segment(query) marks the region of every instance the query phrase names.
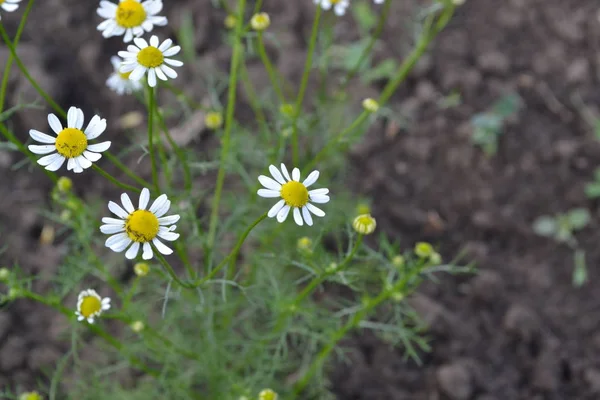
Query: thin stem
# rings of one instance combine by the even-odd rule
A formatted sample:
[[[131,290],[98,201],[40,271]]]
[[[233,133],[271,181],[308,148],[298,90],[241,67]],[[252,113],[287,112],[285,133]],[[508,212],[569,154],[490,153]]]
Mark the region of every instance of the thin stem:
[[[258,121],[261,126],[263,132],[270,132],[265,115],[261,107],[260,102],[255,89],[249,76],[245,63],[241,63],[240,68],[240,75],[242,83],[248,95],[249,102],[252,109]]]
[[[38,84],[32,77],[29,73],[27,69],[18,56],[12,42],[6,32],[3,25],[0,22],[0,35],[8,48],[9,48],[10,53],[22,73],[30,83],[36,90],[40,95],[63,119],[67,119],[67,113],[55,102],[52,99]]]
[[[152,186],[150,183],[140,177],[127,167],[120,161],[113,154],[108,151],[102,153],[104,157],[105,157],[114,165],[123,172],[127,176],[134,180],[137,183],[143,187],[148,188]]]
[[[240,249],[246,239],[252,230],[262,221],[267,218],[267,213],[264,213],[247,228],[245,232],[241,235],[236,244],[228,256],[227,256],[213,269],[204,277],[193,281],[183,281],[178,278],[172,267],[164,257],[157,251],[154,253],[159,261],[173,280],[179,285],[188,289],[193,289],[209,281],[216,276],[219,271],[231,260],[235,260]]]
[[[346,88],[350,81],[358,72],[368,57],[377,41],[381,35],[386,22],[389,15],[389,10],[391,6],[392,0],[386,0],[380,15],[377,26],[368,44],[364,49],[355,65],[347,74],[344,80],[342,87],[344,89]]]
[[[0,88],[0,114],[4,109],[4,105],[6,97],[7,92],[7,88],[8,82],[13,60],[12,54],[9,56],[4,68],[4,71]],[[29,1],[24,11],[13,42],[13,46],[16,48],[19,42],[27,20],[28,16],[33,5],[35,0],[29,0]]]
[[[454,11],[454,7],[447,7],[435,25],[434,29],[431,29],[434,16],[430,15],[425,22],[423,33],[412,52],[399,68],[394,79],[387,84],[378,100],[380,106],[386,103],[390,98],[398,87],[406,78],[414,66],[427,49],[429,45],[435,37],[446,25],[450,19]],[[325,146],[321,149],[305,169],[307,170],[314,166],[319,161],[349,133],[355,129],[367,119],[370,113],[364,110],[353,122],[350,126],[345,129],[327,142]]]
[[[233,47],[233,54],[230,69],[230,73],[228,93],[228,102],[226,112],[225,126],[223,135],[219,169],[217,175],[216,185],[209,224],[209,228],[207,240],[207,247],[212,251],[215,239],[222,188],[224,183],[225,173],[229,151],[236,97],[237,84],[239,67],[242,57],[242,41],[243,23],[246,0],[238,0],[238,16],[235,35],[235,41]]]
[[[174,86],[168,82],[162,82],[162,85],[165,87],[177,97],[181,99],[186,102],[189,107],[196,110],[210,111],[209,107],[207,107],[201,104],[196,102],[187,96],[184,91]]]
[[[151,162],[152,176],[152,180],[154,188],[157,193],[159,192],[159,188],[157,168],[156,157],[154,149],[153,129],[155,102],[155,89],[149,86],[148,87],[148,145],[150,158]]]
[[[184,187],[187,192],[191,191],[192,183],[191,171],[190,171],[185,152],[181,148],[174,140],[165,122],[164,117],[161,111],[157,105],[156,110],[156,114],[158,118],[158,122],[162,130],[165,134],[170,145],[175,152],[176,156],[181,164],[183,169],[184,175]]]
[[[96,164],[92,164],[92,168],[94,169],[107,179],[117,186],[125,190],[128,190],[133,191],[139,193],[141,192],[141,190],[135,187],[121,182],[115,178]]]
[[[293,164],[297,166],[299,159],[298,127],[298,121],[300,114],[312,66],[312,61],[318,36],[320,18],[321,18],[322,11],[321,7],[317,7],[313,24],[312,31],[303,74],[299,91],[296,101],[295,110],[292,127],[292,140]]]
[[[0,132],[8,141],[12,143],[28,158],[35,164],[37,165],[37,159],[25,146],[13,133],[4,126],[4,124],[0,123]],[[47,176],[55,183],[58,179],[57,175],[53,172],[46,169],[42,167],[42,169]]]
[[[281,104],[285,103],[285,98],[281,89],[279,82],[279,78],[267,53],[265,47],[263,38],[265,38],[262,31],[258,33],[257,41],[258,43],[258,52],[262,62],[263,63],[271,81],[273,87]]]

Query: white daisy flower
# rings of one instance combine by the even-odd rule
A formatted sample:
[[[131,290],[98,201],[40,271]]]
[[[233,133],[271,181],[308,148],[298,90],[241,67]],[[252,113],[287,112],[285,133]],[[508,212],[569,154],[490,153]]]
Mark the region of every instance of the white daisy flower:
[[[167,18],[165,17],[156,15],[162,10],[163,5],[162,0],[149,0],[141,2],[138,0],[120,0],[118,5],[105,0],[101,0],[100,6],[97,10],[98,15],[106,20],[99,24],[97,29],[102,32],[103,37],[119,36],[124,34],[124,42],[130,42],[134,37],[138,37],[144,34],[144,32],[151,32],[154,26],[163,26],[167,24]]]
[[[57,171],[67,159],[67,170],[72,170],[76,173],[81,173],[85,169],[91,167],[92,163],[98,161],[101,157],[100,153],[106,151],[112,144],[108,141],[89,145],[88,141],[95,139],[105,131],[107,125],[106,120],[94,115],[84,131],[81,130],[84,123],[84,115],[81,109],[74,107],[70,107],[67,114],[67,127],[63,128],[57,116],[52,113],[48,115],[48,122],[57,137],[51,136],[34,129],[30,130],[29,134],[36,141],[45,144],[41,145],[28,145],[29,150],[36,154],[48,154],[39,159],[38,163],[50,171]]]
[[[116,56],[111,57],[111,62],[115,71],[108,77],[106,84],[109,88],[115,92],[120,95],[126,94],[130,94],[133,92],[141,90],[143,86],[140,80],[136,81],[129,79],[131,72],[123,73],[118,71],[122,64],[122,60]]]
[[[305,221],[307,225],[312,226],[313,222],[311,213],[322,218],[325,214],[323,211],[310,203],[327,203],[330,199],[328,195],[330,189],[314,189],[310,191],[307,188],[317,181],[319,174],[318,170],[312,171],[304,181],[300,183],[300,169],[294,168],[290,177],[286,167],[282,162],[281,167],[281,172],[273,165],[269,165],[269,171],[274,179],[263,175],[258,176],[259,182],[265,187],[257,192],[260,197],[271,198],[281,197],[281,200],[274,205],[268,212],[268,217],[277,217],[278,222],[284,222],[292,208],[295,222],[301,227]]]
[[[18,7],[18,3],[22,0],[0,0],[0,8],[7,12],[11,12],[15,11]],[[1,19],[1,13],[0,15],[0,21]]]
[[[129,247],[125,255],[127,259],[134,259],[142,246],[142,257],[145,261],[153,257],[151,242],[159,252],[165,255],[171,255],[173,251],[159,240],[159,238],[169,241],[175,241],[180,235],[173,232],[176,228],[175,223],[180,219],[179,215],[164,216],[169,210],[171,203],[165,194],[160,195],[152,204],[149,209],[146,209],[150,199],[150,191],[145,187],[140,194],[137,210],[126,193],[121,194],[121,201],[123,208],[111,200],[108,205],[109,210],[120,218],[101,218],[104,224],[100,228],[101,233],[113,235],[106,240],[105,245],[115,252],[121,252]]]
[[[386,1],[384,0],[374,0],[374,3],[377,4],[382,4]]]
[[[77,309],[75,313],[77,316],[79,321],[87,320],[88,323],[94,323],[94,319],[100,316],[104,311],[109,310],[111,306],[110,303],[111,299],[107,297],[102,299],[94,289],[87,289],[79,293],[77,304]]]
[[[346,10],[350,4],[350,0],[314,0],[314,3],[321,6],[325,10],[329,10],[333,7],[334,12],[337,16],[341,16],[345,14]]]
[[[126,51],[119,51],[118,55],[124,59],[119,71],[125,73],[131,72],[129,79],[136,81],[140,80],[147,71],[148,77],[148,83],[150,87],[156,86],[156,78],[166,81],[168,78],[175,79],[177,74],[169,65],[176,67],[181,67],[184,63],[167,57],[175,55],[181,50],[181,46],[172,46],[172,39],[167,39],[159,45],[159,40],[157,36],[153,35],[148,42],[142,38],[134,38],[135,45],[129,45]]]

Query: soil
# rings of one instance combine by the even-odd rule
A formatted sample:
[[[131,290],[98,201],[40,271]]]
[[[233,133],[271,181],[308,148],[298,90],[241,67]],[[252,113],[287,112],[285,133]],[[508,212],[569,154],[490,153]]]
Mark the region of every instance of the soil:
[[[431,352],[421,354],[422,366],[405,359],[402,349],[394,349],[370,333],[360,333],[345,341],[351,362],[338,365],[331,375],[332,389],[339,399],[458,400],[591,400],[600,398],[600,292],[596,283],[600,258],[598,202],[587,199],[583,189],[600,163],[600,147],[585,113],[600,115],[600,26],[596,0],[468,0],[389,105],[391,112],[409,121],[402,126],[385,119],[349,155],[359,178],[348,184],[373,200],[373,209],[380,228],[407,247],[422,239],[436,244],[447,260],[462,252],[464,262],[475,261],[480,272],[472,275],[448,276],[427,285],[409,301],[428,324]],[[89,26],[97,24],[94,2],[47,0],[35,6],[19,52],[32,73],[60,104],[77,104],[86,111],[100,110],[110,123],[136,103],[115,96],[103,86],[111,65],[100,61],[121,48],[119,39],[105,41]],[[0,260],[18,259],[26,272],[52,274],[65,251],[61,244],[44,246],[38,240],[44,221],[38,210],[45,208],[50,185],[39,171],[10,171],[11,165],[22,158],[14,153],[0,152],[0,224],[3,244],[9,244]],[[0,386],[25,387],[34,384],[39,373],[55,363],[65,351],[61,335],[67,323],[49,314],[42,306],[20,301],[0,311]],[[190,93],[204,93],[199,73],[226,68],[230,54],[218,34],[225,14],[212,10],[209,0],[164,2],[174,33],[185,11],[194,13],[199,64],[183,68],[180,78]],[[308,0],[293,2],[265,2],[286,51],[282,55],[273,50],[277,66],[288,79],[298,82],[314,5]],[[575,207],[587,207],[593,214],[591,225],[576,235],[587,256],[589,282],[578,289],[571,284],[573,261],[570,249],[536,235],[530,227],[537,216],[567,211]],[[495,156],[487,156],[472,143],[472,116],[489,110],[497,99],[509,94],[519,94],[523,104],[519,112],[504,125]],[[377,58],[406,56],[411,38],[409,22],[417,4],[409,0],[394,0],[393,13],[377,52]],[[22,139],[30,126],[45,126],[44,113],[26,109],[13,122]],[[10,104],[37,97],[16,71],[10,85]],[[110,190],[93,178],[85,184],[88,197]],[[4,13],[2,22],[10,33],[16,31],[17,16]],[[442,107],[442,103],[454,90],[461,94],[460,105]],[[358,99],[381,88],[377,84],[352,90]],[[351,18],[344,18],[336,31],[338,35],[352,29]],[[248,67],[251,77],[267,81],[259,68]],[[0,48],[0,62],[6,59],[6,48]]]

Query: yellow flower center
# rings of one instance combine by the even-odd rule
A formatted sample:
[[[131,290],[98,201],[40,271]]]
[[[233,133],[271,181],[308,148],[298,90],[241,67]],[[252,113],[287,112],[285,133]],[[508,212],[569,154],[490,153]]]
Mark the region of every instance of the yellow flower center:
[[[55,145],[58,153],[67,158],[74,158],[80,156],[87,148],[87,138],[81,130],[74,128],[65,128],[58,134]]]
[[[146,17],[146,12],[143,7],[139,2],[132,0],[126,0],[119,3],[116,13],[116,17],[115,17],[117,24],[125,28],[131,28],[139,26],[145,21]]]
[[[157,48],[152,46],[148,46],[140,51],[137,56],[137,60],[139,64],[145,67],[150,68],[154,68],[159,66],[163,64],[164,58],[163,53]]]
[[[102,307],[100,299],[94,296],[85,296],[81,304],[79,312],[83,317],[87,318],[101,311],[101,307]]]
[[[152,212],[145,210],[136,210],[127,217],[125,225],[125,229],[127,234],[132,241],[143,243],[149,242],[157,236],[159,229],[159,223],[157,217]]]
[[[132,71],[128,72],[124,72],[126,73],[120,72],[118,72],[120,78],[124,80],[129,80],[129,77]]]
[[[309,196],[306,186],[299,182],[295,181],[289,181],[282,186],[281,191],[281,196],[284,200],[287,205],[291,207],[301,207],[305,206],[308,202]]]
[[[336,4],[340,2],[342,0],[330,0],[331,5],[332,4]]]
[[[5,0],[0,0],[0,4],[2,4],[4,1]]]

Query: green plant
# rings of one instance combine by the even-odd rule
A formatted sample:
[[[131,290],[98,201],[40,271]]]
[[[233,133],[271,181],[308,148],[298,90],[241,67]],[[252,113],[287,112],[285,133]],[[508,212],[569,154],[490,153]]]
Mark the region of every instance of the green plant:
[[[503,131],[506,119],[511,117],[516,114],[521,104],[521,100],[519,96],[515,94],[510,94],[503,97],[494,103],[489,111],[475,115],[471,120],[473,131],[472,140],[475,145],[481,147],[487,156],[491,156],[495,155],[497,151],[498,141]]]

